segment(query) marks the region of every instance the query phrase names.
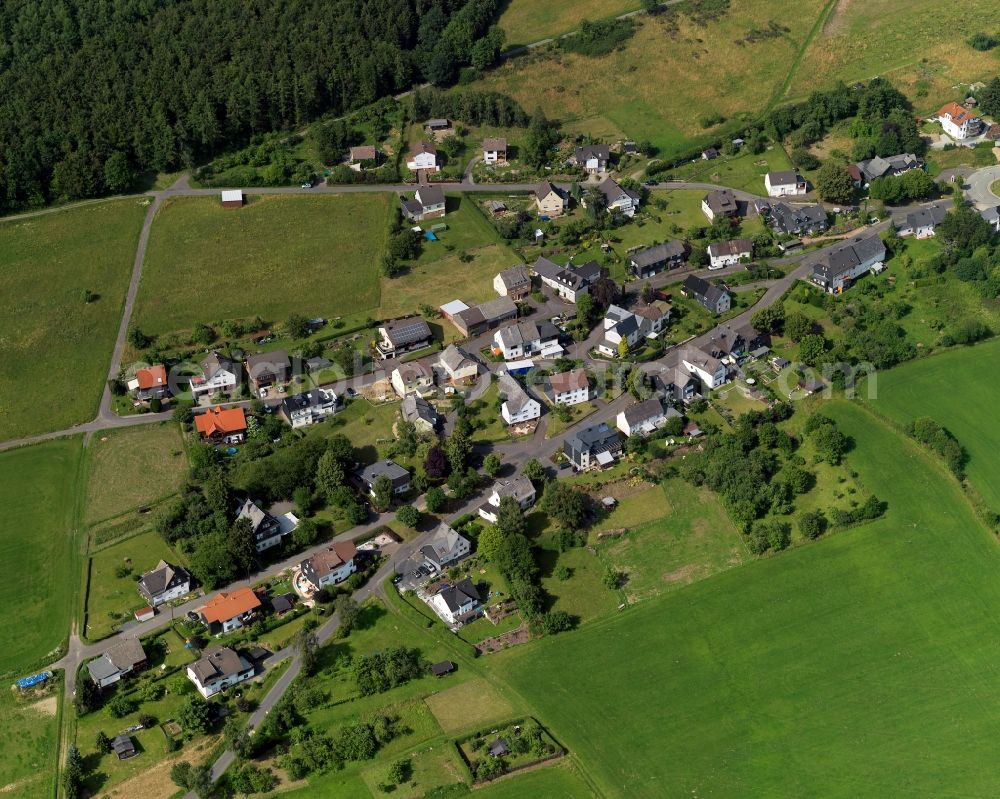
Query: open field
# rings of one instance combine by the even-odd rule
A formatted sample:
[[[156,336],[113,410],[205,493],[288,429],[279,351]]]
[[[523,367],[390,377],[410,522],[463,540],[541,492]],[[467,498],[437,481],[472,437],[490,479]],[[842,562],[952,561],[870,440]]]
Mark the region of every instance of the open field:
[[[924,453],[858,407],[839,401],[823,406],[858,443],[848,460],[864,482],[890,504],[886,518],[703,581],[641,606],[625,616],[492,657],[487,665],[510,682],[591,770],[609,796],[740,795],[750,789],[761,795],[854,796],[858,793],[989,796],[998,791],[998,775],[975,765],[989,758],[1000,706],[997,684],[1000,626],[991,610],[1000,600],[1000,552],[993,537],[976,521],[957,484]]]
[[[632,0],[612,0],[606,3],[599,0],[584,0],[580,3],[569,5],[557,2],[533,2],[529,0],[511,0],[502,14],[499,24],[506,35],[506,47],[528,44],[546,38],[562,35],[578,28],[581,20],[588,19],[592,21],[618,15],[640,8],[641,4]]]
[[[4,684],[0,693],[0,749],[3,753],[0,763],[0,796],[15,796],[21,799],[49,799],[53,796],[56,771],[56,754],[58,739],[58,727],[56,707],[60,691],[54,686],[46,689],[42,699],[22,700]]]
[[[590,789],[573,767],[565,763],[560,763],[543,766],[530,772],[505,778],[476,791],[474,795],[478,799],[520,799],[525,796],[534,799],[576,799],[593,795]]]
[[[223,209],[215,197],[170,199],[162,206],[153,227],[134,317],[135,324],[151,335],[191,328],[197,323],[260,315],[267,320],[282,321],[291,313],[313,316],[360,315],[379,306],[378,270],[384,247],[392,195],[376,193],[342,196],[270,196],[253,198],[242,210]]]
[[[24,220],[0,222],[0,348],[5,356],[0,361],[0,440],[65,428],[93,418],[99,401],[121,315],[123,302],[148,201],[132,200],[94,204]],[[90,290],[95,298],[86,303],[85,292]],[[40,392],[43,385],[47,401],[42,401]]]
[[[445,733],[451,733],[501,720],[512,715],[513,711],[511,704],[488,683],[480,679],[475,679],[455,686],[446,688],[424,700]]]
[[[187,462],[179,429],[175,423],[165,423],[109,433],[92,438],[87,450],[89,465],[85,522],[92,523],[134,509],[143,504],[149,503],[175,492],[180,487],[187,470]]]
[[[74,590],[78,583],[77,570],[78,558],[74,539],[76,520],[77,485],[81,456],[80,438],[64,438],[31,447],[0,453],[0,504],[4,509],[0,530],[0,673],[28,668],[56,649],[69,633]]]
[[[710,138],[714,128],[704,128],[699,120],[717,113],[731,119],[741,114],[756,115],[783,84],[799,47],[804,43],[825,0],[802,0],[791,14],[771,0],[746,0],[717,20],[700,26],[685,15],[666,13],[657,18],[641,17],[640,28],[622,49],[597,59],[559,51],[516,59],[491,73],[478,85],[506,92],[528,109],[542,107],[547,115],[569,123],[576,132],[588,133],[616,125],[628,138],[650,141],[659,151],[659,155],[669,157],[687,148],[694,141]],[[737,46],[752,29],[766,29],[772,19],[791,29],[777,37]],[[601,16],[613,14],[616,8],[606,8]],[[552,4],[534,4],[542,9]],[[508,21],[517,8],[508,11]]]
[[[692,182],[713,183],[766,196],[766,188],[764,184],[764,175],[771,171],[789,170],[793,168],[790,160],[783,148],[777,145],[772,145],[761,154],[742,152],[730,157],[724,155],[712,160],[698,159],[684,164],[657,178],[661,180],[680,180]],[[704,192],[698,192],[700,214],[700,200],[704,196]]]
[[[981,366],[1000,354],[1000,338],[973,347],[957,349],[929,358],[913,362],[877,375],[877,397],[869,400],[873,408],[905,424],[917,417],[929,416],[947,428],[969,452],[966,474],[992,510],[1000,510],[1000,470],[996,454],[1000,448],[1000,427],[995,416],[987,410],[995,403],[996,383]]]
[[[997,6],[990,0],[967,0],[961,3],[942,3],[935,0],[915,0],[905,3],[894,0],[876,0],[867,3],[838,0],[825,24],[808,48],[789,87],[788,97],[799,97],[839,79],[849,83],[881,75],[889,77],[913,98],[919,110],[934,112],[944,101],[957,99],[951,85],[994,76],[998,63],[992,53],[977,52],[965,43],[969,36],[983,29],[991,30],[989,22]],[[898,13],[905,9],[907,25],[898,25]],[[917,91],[924,93],[926,98],[916,96]]]
[[[115,622],[122,618],[131,619],[131,612],[148,604],[138,592],[136,581],[141,574],[156,567],[159,560],[163,559],[173,564],[186,565],[186,561],[152,529],[103,549],[91,556],[89,589],[86,603],[87,617],[85,636],[90,640],[98,640],[112,634]],[[118,578],[116,570],[121,566],[130,566],[130,573]]]

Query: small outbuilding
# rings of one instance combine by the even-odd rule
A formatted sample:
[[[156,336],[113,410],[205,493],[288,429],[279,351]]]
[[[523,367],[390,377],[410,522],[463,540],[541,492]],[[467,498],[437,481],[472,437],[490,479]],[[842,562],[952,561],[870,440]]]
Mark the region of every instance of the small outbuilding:
[[[245,198],[242,190],[225,190],[221,192],[221,200],[223,208],[241,208],[245,203]]]
[[[508,743],[504,737],[498,737],[494,742],[490,744],[488,751],[492,757],[497,758],[510,754],[510,748]]]
[[[448,660],[433,664],[431,668],[432,674],[437,677],[442,677],[455,671],[456,667],[454,663]]]
[[[111,743],[112,749],[120,761],[128,759],[138,754],[133,741],[130,736],[125,733],[114,738]]]

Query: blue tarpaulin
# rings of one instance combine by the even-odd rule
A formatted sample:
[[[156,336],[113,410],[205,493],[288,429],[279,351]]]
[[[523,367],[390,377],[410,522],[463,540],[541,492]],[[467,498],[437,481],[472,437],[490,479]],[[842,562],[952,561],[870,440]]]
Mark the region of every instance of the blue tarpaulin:
[[[426,231],[424,234],[425,238],[430,241],[436,241],[438,238],[434,232],[430,231]]]
[[[51,673],[46,671],[27,677],[17,680],[17,686],[21,689],[26,689],[32,687],[45,681],[51,677]]]

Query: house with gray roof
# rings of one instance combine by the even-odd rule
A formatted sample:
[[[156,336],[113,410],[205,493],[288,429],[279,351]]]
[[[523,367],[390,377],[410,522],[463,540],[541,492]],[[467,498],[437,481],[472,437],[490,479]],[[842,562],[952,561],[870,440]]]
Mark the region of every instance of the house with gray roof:
[[[913,169],[923,168],[923,161],[911,152],[885,157],[876,156],[873,158],[857,162],[856,166],[859,178],[862,183],[869,183],[875,179],[902,174]]]
[[[622,442],[620,435],[605,423],[587,427],[567,437],[564,442],[563,453],[576,470],[581,471],[608,466],[621,456]]]
[[[771,225],[777,232],[795,236],[814,235],[824,232],[828,229],[829,223],[827,213],[823,206],[818,204],[808,205],[788,205],[784,203],[777,203],[770,208],[769,214]]]
[[[980,214],[985,221],[990,225],[994,232],[1000,233],[1000,206],[994,206],[980,211]]]
[[[498,388],[503,401],[501,405],[501,416],[508,425],[520,424],[539,418],[541,414],[541,404],[508,372],[502,372],[498,378]]]
[[[947,216],[947,206],[943,204],[936,204],[900,214],[893,215],[893,223],[896,228],[897,235],[901,237],[912,236],[918,239],[922,239],[934,236],[936,227]]]
[[[380,339],[377,345],[378,353],[385,357],[394,357],[402,353],[419,349],[428,346],[434,337],[428,324],[422,317],[412,316],[383,323],[378,329]]]
[[[764,179],[765,186],[770,197],[780,197],[807,194],[807,183],[805,179],[793,170],[782,171],[768,172]]]
[[[446,567],[469,555],[471,551],[471,546],[469,541],[446,523],[441,521],[432,534],[431,540],[420,549],[420,553],[428,567],[435,572],[440,572]]]
[[[683,349],[681,355],[681,364],[691,374],[697,377],[706,391],[716,388],[724,384],[728,378],[728,368],[721,360],[697,347],[690,346]]]
[[[753,247],[752,240],[745,238],[741,238],[709,244],[708,253],[710,261],[709,269],[717,269],[743,262],[749,261],[752,257]]]
[[[603,272],[599,264],[594,260],[579,267],[565,266],[560,266],[544,257],[539,257],[532,267],[532,271],[540,277],[542,283],[553,290],[560,298],[575,303],[577,296],[588,292],[591,285],[601,278]]]
[[[239,381],[240,371],[238,366],[233,360],[217,351],[213,351],[200,362],[201,375],[191,376],[189,384],[193,399],[196,403],[203,397],[210,397],[219,392],[228,394],[234,391]]]
[[[527,267],[523,265],[516,265],[498,273],[494,278],[493,282],[494,290],[502,297],[507,297],[515,301],[523,300],[531,291],[531,279]]]
[[[659,398],[653,397],[634,404],[619,413],[616,420],[616,427],[628,437],[649,435],[665,425],[668,417]],[[679,415],[675,410],[673,415]]]
[[[227,688],[250,679],[254,674],[254,666],[242,655],[232,648],[224,646],[215,646],[204,651],[201,658],[187,667],[187,677],[195,686],[201,695],[206,699],[217,694]]]
[[[443,587],[439,592],[428,599],[428,604],[447,624],[455,626],[465,624],[479,616],[482,610],[481,599],[477,589],[468,577],[456,583]]]
[[[413,222],[418,222],[428,219],[444,217],[446,213],[446,201],[444,193],[440,186],[432,185],[421,185],[416,191],[412,199],[407,199],[401,195],[400,201],[402,210],[407,219]]]
[[[603,197],[605,209],[610,213],[618,212],[629,218],[633,217],[641,202],[641,195],[637,192],[622,186],[612,178],[607,177],[598,185],[598,190]],[[581,203],[586,209],[586,195],[581,197]]]
[[[405,493],[409,490],[411,481],[410,471],[390,460],[384,459],[364,468],[360,473],[359,477],[366,490],[373,496],[376,481],[383,476],[389,479],[392,486],[393,494],[397,495]]]
[[[170,564],[161,559],[154,569],[143,574],[138,581],[138,588],[139,592],[153,608],[184,596],[190,592],[191,576],[185,569]]]
[[[425,433],[433,433],[438,425],[439,417],[433,406],[425,399],[415,394],[409,394],[401,401],[400,412],[403,420],[413,424],[418,432]]]
[[[702,211],[709,220],[713,221],[719,217],[734,217],[738,215],[739,207],[734,194],[730,189],[718,189],[710,192],[702,199]]]
[[[96,659],[88,663],[87,667],[91,679],[98,688],[104,688],[117,682],[124,677],[139,672],[148,665],[146,654],[138,638],[134,636],[127,636],[120,639],[113,647]]]
[[[594,174],[605,171],[607,168],[610,156],[610,149],[608,145],[600,144],[590,144],[576,148],[571,158],[570,163],[583,169],[589,174]]]
[[[880,268],[886,257],[886,248],[877,232],[858,235],[807,257],[804,262],[812,266],[812,281],[829,293],[839,293],[851,286],[856,279],[871,270]]]
[[[647,278],[665,270],[679,267],[683,264],[687,256],[687,248],[684,241],[674,240],[637,251],[629,257],[628,268],[633,276],[640,279]]]
[[[554,357],[562,353],[562,348],[559,344],[560,331],[550,321],[542,319],[537,321],[528,320],[502,328],[494,334],[495,350],[502,354],[505,360],[521,359],[539,355],[547,357]]]
[[[283,533],[282,525],[277,519],[254,503],[251,499],[247,498],[240,504],[235,521],[247,520],[250,524],[255,541],[257,553],[269,548],[280,544]]]
[[[439,367],[451,382],[460,383],[475,379],[478,375],[478,364],[467,356],[456,344],[450,344],[442,353],[438,362]]]
[[[534,504],[537,494],[533,482],[523,475],[510,479],[502,479],[495,482],[487,501],[478,510],[479,515],[491,523],[496,523],[498,510],[502,499],[508,497],[514,499],[523,512]]]
[[[472,307],[462,305],[458,310],[445,312],[446,316],[465,337],[474,336],[486,331],[506,322],[518,318],[518,309],[513,299],[505,295]]]
[[[268,352],[253,354],[246,357],[245,364],[248,376],[257,390],[288,381],[291,375],[291,362],[287,352],[283,349],[279,349]]]
[[[726,290],[707,281],[695,275],[689,275],[682,284],[681,290],[684,295],[692,298],[710,312],[717,315],[728,312],[731,307],[731,296]]]
[[[331,389],[315,388],[309,391],[286,397],[281,402],[281,413],[294,430],[320,422],[335,414],[340,408],[340,397]]]

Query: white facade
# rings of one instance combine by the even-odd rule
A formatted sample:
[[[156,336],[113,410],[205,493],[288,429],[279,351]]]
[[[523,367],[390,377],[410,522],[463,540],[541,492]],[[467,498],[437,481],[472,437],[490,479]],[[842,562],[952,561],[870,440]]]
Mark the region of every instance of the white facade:
[[[440,594],[429,598],[428,603],[437,614],[449,624],[456,624],[461,617],[476,610],[480,603],[470,597],[466,597],[458,608],[454,610],[451,609]]]
[[[201,378],[192,378],[190,385],[192,396],[196,402],[201,397],[206,395],[211,396],[218,392],[231,393],[238,383],[238,376],[232,371],[220,369],[212,375]]]
[[[411,171],[426,170],[437,172],[439,171],[436,154],[428,152],[417,152],[411,159],[406,162],[408,167]]]
[[[724,384],[726,380],[727,372],[725,365],[713,359],[706,360],[689,360],[685,358],[682,362],[685,368],[691,373],[697,376],[708,389],[713,389]]]
[[[533,420],[539,418],[541,414],[541,406],[539,402],[533,398],[529,398],[516,406],[512,403],[508,401],[504,402],[501,408],[501,413],[502,417],[508,425],[513,425]]]
[[[625,411],[620,412],[617,417],[616,425],[620,431],[629,437],[636,435],[645,436],[661,428],[666,422],[667,418],[665,414],[661,409],[659,413],[637,421],[631,422],[627,419]]]
[[[796,175],[794,181],[778,181],[772,182],[772,175],[775,173],[767,173],[765,176],[765,186],[770,197],[781,197],[803,195],[807,193],[807,184],[805,180]]]
[[[739,264],[742,260],[751,258],[751,251],[745,251],[733,254],[710,255],[710,269],[718,269],[726,266]]]
[[[573,388],[566,391],[554,391],[552,395],[552,399],[555,404],[560,405],[572,406],[589,401],[590,392],[589,387]]]
[[[405,365],[394,370],[391,376],[391,383],[398,396],[404,397],[408,394],[413,393],[422,396],[434,390],[433,375],[429,370],[418,370],[412,369],[411,365]]]
[[[317,578],[317,588],[340,583],[347,579],[349,576],[357,571],[357,567],[353,558],[350,561],[337,568],[332,570],[322,577]]]
[[[180,598],[186,595],[190,592],[190,581],[185,581],[178,585],[161,593],[152,596],[151,606],[155,608],[163,604]]]
[[[317,402],[302,406],[288,408],[289,423],[293,429],[312,425],[323,420],[337,412],[337,396],[334,391],[326,389],[314,389],[310,394],[314,393],[318,395]]]
[[[188,667],[187,674],[188,678],[195,686],[201,695],[206,699],[217,694],[226,688],[243,682],[251,678],[254,673],[254,668],[240,655],[241,665],[245,664],[247,668],[238,673],[219,680],[210,681],[206,684],[202,684],[191,667]]]

